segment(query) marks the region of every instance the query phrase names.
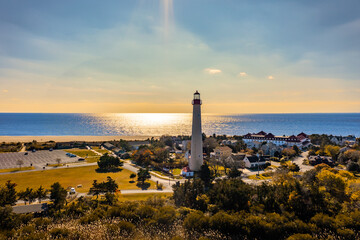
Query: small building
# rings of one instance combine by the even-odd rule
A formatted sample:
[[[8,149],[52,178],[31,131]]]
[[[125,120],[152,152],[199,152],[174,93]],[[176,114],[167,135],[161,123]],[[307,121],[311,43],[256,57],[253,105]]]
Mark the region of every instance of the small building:
[[[243,161],[246,155],[245,153],[240,153],[242,154],[232,154],[228,157],[226,158],[225,163],[226,167],[229,168],[233,167],[240,168],[244,168],[245,166],[245,162]]]
[[[224,159],[225,159],[231,155],[232,151],[232,149],[230,147],[226,146],[219,146],[214,149],[214,155],[217,160]]]
[[[192,177],[194,176],[194,172],[190,170],[191,169],[187,166],[188,167],[184,167],[181,171],[181,174],[180,175],[184,177]]]
[[[246,155],[243,161],[246,168],[253,168],[267,164],[266,163],[266,158],[265,156],[247,155]]]
[[[102,145],[105,149],[110,150],[114,149],[116,147],[112,144],[107,142],[105,143],[102,144]]]
[[[128,143],[131,147],[132,149],[137,150],[138,150],[140,146],[144,145],[148,145],[149,147],[150,143],[149,141],[128,141]]]

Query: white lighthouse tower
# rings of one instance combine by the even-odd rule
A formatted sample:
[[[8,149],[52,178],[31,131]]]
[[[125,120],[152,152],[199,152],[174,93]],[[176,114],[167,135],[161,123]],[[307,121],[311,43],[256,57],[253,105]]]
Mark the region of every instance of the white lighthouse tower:
[[[194,97],[192,102],[193,108],[192,129],[191,150],[191,157],[189,163],[189,167],[191,171],[199,171],[203,163],[203,147],[202,138],[201,117],[201,105],[202,103],[200,98],[200,94],[197,90],[194,94]]]

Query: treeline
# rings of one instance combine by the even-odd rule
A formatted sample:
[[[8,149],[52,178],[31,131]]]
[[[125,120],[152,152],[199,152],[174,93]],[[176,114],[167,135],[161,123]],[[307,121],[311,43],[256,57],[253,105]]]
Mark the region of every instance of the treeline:
[[[8,143],[2,142],[0,145],[0,152],[17,152],[21,150],[22,146],[22,144],[20,142],[16,143]]]

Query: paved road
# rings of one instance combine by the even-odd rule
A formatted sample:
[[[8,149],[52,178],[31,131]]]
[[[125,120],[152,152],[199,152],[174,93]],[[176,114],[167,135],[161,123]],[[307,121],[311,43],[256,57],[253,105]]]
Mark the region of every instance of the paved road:
[[[180,181],[180,182],[184,182],[185,181],[184,179],[180,180],[172,180],[174,179],[167,180],[157,177],[152,174],[151,175],[151,181],[156,182],[163,184],[163,190],[166,191],[171,191],[172,193],[172,188],[171,186],[177,182]],[[124,161],[124,163],[123,168],[133,172],[136,173],[138,172],[138,168],[131,165],[129,161]],[[141,189],[140,192],[143,192]],[[149,191],[151,190],[146,190]]]
[[[308,151],[301,153],[301,155],[297,157],[293,160],[293,163],[295,163],[300,167],[300,171],[303,172],[310,170],[314,168],[314,166],[308,165],[303,165],[303,162],[306,158],[307,160],[308,152]]]

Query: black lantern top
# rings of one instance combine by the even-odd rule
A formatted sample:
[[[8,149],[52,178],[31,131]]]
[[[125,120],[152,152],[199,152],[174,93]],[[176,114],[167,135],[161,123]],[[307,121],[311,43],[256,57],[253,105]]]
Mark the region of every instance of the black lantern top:
[[[197,104],[201,105],[200,93],[197,91],[194,93],[194,97],[192,103],[193,105]]]

